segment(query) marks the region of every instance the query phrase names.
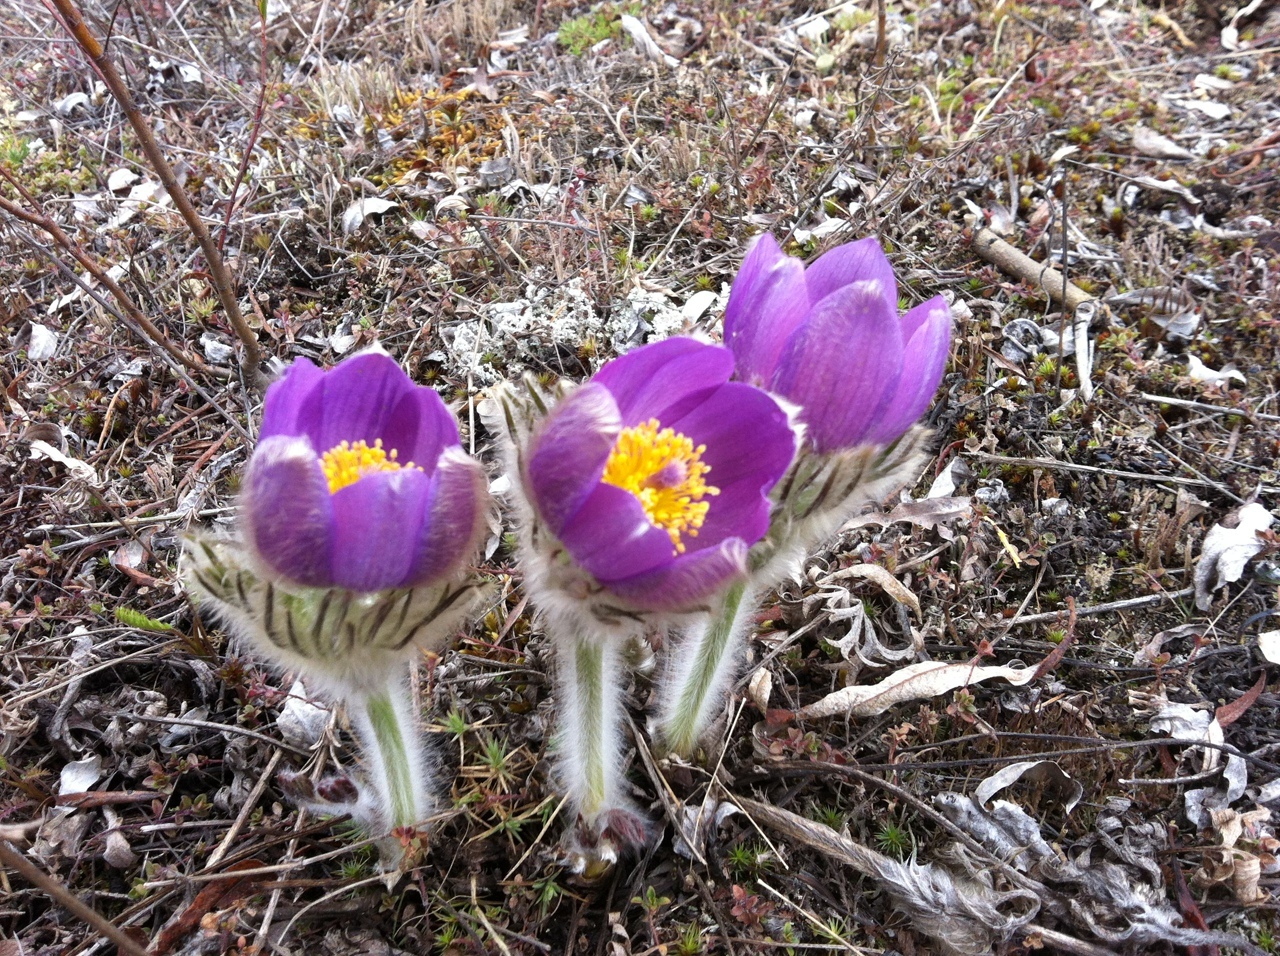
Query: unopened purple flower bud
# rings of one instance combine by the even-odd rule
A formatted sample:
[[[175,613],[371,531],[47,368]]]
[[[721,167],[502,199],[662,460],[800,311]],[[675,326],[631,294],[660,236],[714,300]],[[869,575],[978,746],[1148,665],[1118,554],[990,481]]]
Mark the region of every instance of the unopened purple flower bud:
[[[434,805],[430,775],[407,685],[406,664],[418,647],[441,643],[460,622],[478,592],[466,570],[484,527],[487,494],[483,470],[461,450],[456,422],[433,390],[416,386],[386,354],[368,353],[351,358],[327,373],[301,358],[267,391],[261,438],[246,470],[241,496],[242,522],[239,539],[193,535],[184,550],[182,574],[195,599],[270,660],[292,670],[342,704],[365,747],[364,771],[359,782],[343,778],[315,788],[292,777],[288,782],[304,805],[350,813],[377,835],[423,823]],[[397,841],[383,839],[384,865],[394,865],[401,854]]]
[[[800,406],[809,445],[823,453],[865,445],[886,445],[898,439],[926,411],[941,378],[949,349],[951,318],[946,301],[937,296],[899,316],[897,308],[897,286],[893,269],[876,240],[870,237],[831,249],[806,269],[800,261],[784,254],[770,234],[756,240],[732,286],[724,320],[725,342],[734,352],[738,378],[772,390]]]
[[[389,356],[377,352],[352,357],[327,373],[301,358],[268,390],[262,430],[245,478],[242,500],[247,542],[270,572],[295,584],[368,592],[419,586],[454,574],[472,554],[481,528],[486,496],[481,468],[461,450],[456,421],[432,388],[416,386]]]
[[[260,442],[248,465],[241,493],[242,525],[239,540],[196,536],[185,551],[183,574],[194,594],[273,661],[298,671],[339,698],[354,688],[379,687],[419,646],[441,642],[461,618],[477,592],[462,572],[483,531],[487,494],[482,468],[460,448],[456,421],[433,390],[415,385],[388,355],[365,352],[326,372],[299,358],[267,392]]]

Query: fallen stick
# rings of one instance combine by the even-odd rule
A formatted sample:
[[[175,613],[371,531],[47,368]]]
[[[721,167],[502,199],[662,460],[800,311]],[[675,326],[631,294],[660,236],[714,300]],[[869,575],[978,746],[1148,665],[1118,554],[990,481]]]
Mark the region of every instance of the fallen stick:
[[[973,248],[980,257],[994,265],[1003,272],[1039,288],[1055,301],[1063,304],[1067,311],[1074,313],[1079,305],[1094,298],[1082,289],[1066,280],[1062,273],[1046,264],[1037,262],[1001,238],[988,228],[984,227],[977,230],[972,241]]]
[[[135,940],[105,917],[81,901],[64,885],[47,874],[6,842],[0,841],[0,864],[13,869],[74,916],[90,926],[100,935],[116,945],[119,952],[131,956],[147,956],[146,950]]]

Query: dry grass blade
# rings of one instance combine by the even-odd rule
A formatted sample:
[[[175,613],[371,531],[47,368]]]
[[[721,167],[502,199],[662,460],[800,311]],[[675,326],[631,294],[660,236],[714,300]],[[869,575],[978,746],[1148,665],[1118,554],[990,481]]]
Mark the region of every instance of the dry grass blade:
[[[1034,918],[1040,906],[1037,894],[1025,889],[998,891],[970,880],[959,881],[935,865],[896,861],[841,836],[832,829],[780,808],[744,798],[734,798],[739,807],[793,840],[836,858],[867,876],[892,897],[896,908],[906,915],[914,927],[932,937],[947,952],[972,956],[989,952],[998,941],[1006,941]]]

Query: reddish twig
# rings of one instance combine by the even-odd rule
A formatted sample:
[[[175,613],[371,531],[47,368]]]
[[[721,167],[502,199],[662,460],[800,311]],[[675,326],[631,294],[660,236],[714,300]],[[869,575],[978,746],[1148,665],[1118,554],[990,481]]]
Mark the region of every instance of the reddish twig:
[[[1229,703],[1219,706],[1216,710],[1215,715],[1220,726],[1224,728],[1236,722],[1258,699],[1266,686],[1266,672],[1260,674],[1256,683],[1240,697]]]
[[[1227,180],[1238,179],[1261,164],[1264,152],[1274,147],[1280,140],[1280,131],[1275,131],[1259,137],[1249,146],[1228,155],[1214,162],[1210,167],[1210,173],[1217,178]],[[1249,162],[1243,166],[1233,170],[1225,170],[1222,165],[1229,159],[1239,159],[1249,155]]]
[[[0,841],[0,863],[15,870],[26,880],[44,892],[73,915],[92,927],[104,937],[116,945],[121,953],[130,956],[146,956],[146,952],[137,942],[107,919],[82,902],[62,884],[45,873],[23,855],[6,842]]]
[[[886,34],[887,20],[885,0],[876,0],[876,8],[877,24],[876,39],[873,56],[873,64],[878,69],[884,67],[887,44]]]
[[[165,794],[155,791],[91,791],[58,795],[55,799],[55,806],[71,806],[79,810],[96,809],[106,806],[148,803],[164,798]]]
[[[250,385],[261,386],[263,377],[260,371],[261,351],[255,334],[241,315],[232,279],[215,241],[181,185],[129,90],[97,38],[93,36],[72,0],[51,0],[72,37],[91,60],[128,119],[150,164],[198,243],[206,260],[211,282],[230,324],[244,346],[241,369]]]
[[[1039,679],[1049,672],[1056,668],[1075,639],[1076,633],[1077,612],[1074,597],[1068,595],[1067,600],[1069,615],[1065,635],[1055,648],[1051,651],[1037,667],[1034,679]]]
[[[0,210],[47,233],[55,243],[70,255],[99,283],[109,291],[125,314],[149,339],[183,365],[195,372],[208,375],[212,370],[198,357],[180,348],[145,315],[127,292],[61,228],[57,222],[38,211],[38,200],[7,170],[0,166],[0,176],[10,183],[34,210],[28,210],[0,195]]]

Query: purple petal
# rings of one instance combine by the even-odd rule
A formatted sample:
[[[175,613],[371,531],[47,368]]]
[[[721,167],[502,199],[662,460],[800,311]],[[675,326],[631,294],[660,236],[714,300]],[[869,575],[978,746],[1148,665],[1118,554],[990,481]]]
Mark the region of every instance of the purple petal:
[[[405,580],[416,557],[431,491],[431,479],[416,467],[401,470],[370,473],[332,495],[334,518],[334,537],[331,566],[333,581],[338,586],[358,591],[373,591],[397,587]]]
[[[770,508],[767,495],[789,466],[795,451],[795,440],[786,415],[773,398],[757,388],[739,383],[726,384],[688,415],[668,425],[706,448],[701,458],[710,468],[705,481],[721,490],[719,495],[703,499],[710,503],[706,519],[697,536],[685,539],[689,550],[709,548],[732,536],[754,545],[768,530]]]
[[[867,238],[835,247],[822,255],[806,270],[805,279],[810,303],[816,303],[837,290],[858,281],[880,281],[890,307],[897,313],[897,286],[893,268],[875,237]]]
[[[401,586],[418,586],[453,574],[473,555],[484,527],[484,511],[488,501],[485,478],[481,466],[460,448],[450,448],[444,451],[431,478],[430,500],[425,519],[418,536],[414,559]]]
[[[276,435],[297,435],[300,431],[297,425],[300,410],[326,374],[306,358],[296,358],[280,378],[271,384],[266,393],[264,404],[263,420],[259,435],[260,440]]]
[[[316,454],[306,439],[277,435],[261,440],[246,469],[241,495],[246,540],[267,567],[291,581],[308,586],[323,586],[331,584],[329,557],[334,540],[334,517],[328,486]]]
[[[640,608],[656,611],[692,611],[734,580],[746,575],[748,546],[742,540],[730,538],[717,547],[684,554],[668,564],[648,572],[609,583],[609,590]]]
[[[526,483],[537,510],[552,532],[558,536],[600,482],[607,459],[618,438],[622,426],[618,408],[609,389],[592,382],[579,388],[556,405],[530,441],[526,467]]]
[[[870,431],[867,441],[886,444],[896,439],[924,414],[935,394],[948,358],[952,320],[948,305],[942,297],[938,296],[912,309],[901,318],[901,328],[913,330],[905,346],[902,375],[883,417]]]
[[[788,337],[803,320],[810,307],[803,264],[799,260],[784,254],[771,234],[765,233],[754,242],[733,282],[724,317],[724,341],[735,355],[737,375],[741,380],[759,383],[768,381],[776,365]]]
[[[401,464],[414,463],[430,472],[446,447],[459,446],[459,433],[456,419],[435,391],[427,387],[413,386],[412,390],[401,397],[391,411],[380,435],[387,451],[396,450]]]
[[[896,309],[887,302],[881,282],[857,282],[822,299],[787,344],[773,384],[778,392],[804,407],[801,416],[808,427],[807,439],[820,453],[864,443],[869,432],[878,424],[895,392],[901,375],[903,343]]]
[[[624,489],[601,482],[558,536],[576,562],[607,587],[612,581],[653,570],[672,561],[675,550],[668,532],[650,523],[637,497]]]
[[[655,417],[661,422],[684,414],[698,403],[708,391],[727,382],[734,369],[733,354],[727,349],[684,337],[674,337],[638,348],[605,364],[591,381],[609,388],[619,408],[622,424],[629,427]]]
[[[385,354],[370,352],[344,361],[325,374],[320,389],[310,394],[298,417],[298,427],[308,435],[317,451],[322,454],[343,441],[354,443],[364,441],[371,446],[381,437],[400,401],[416,388],[396,362]]]

